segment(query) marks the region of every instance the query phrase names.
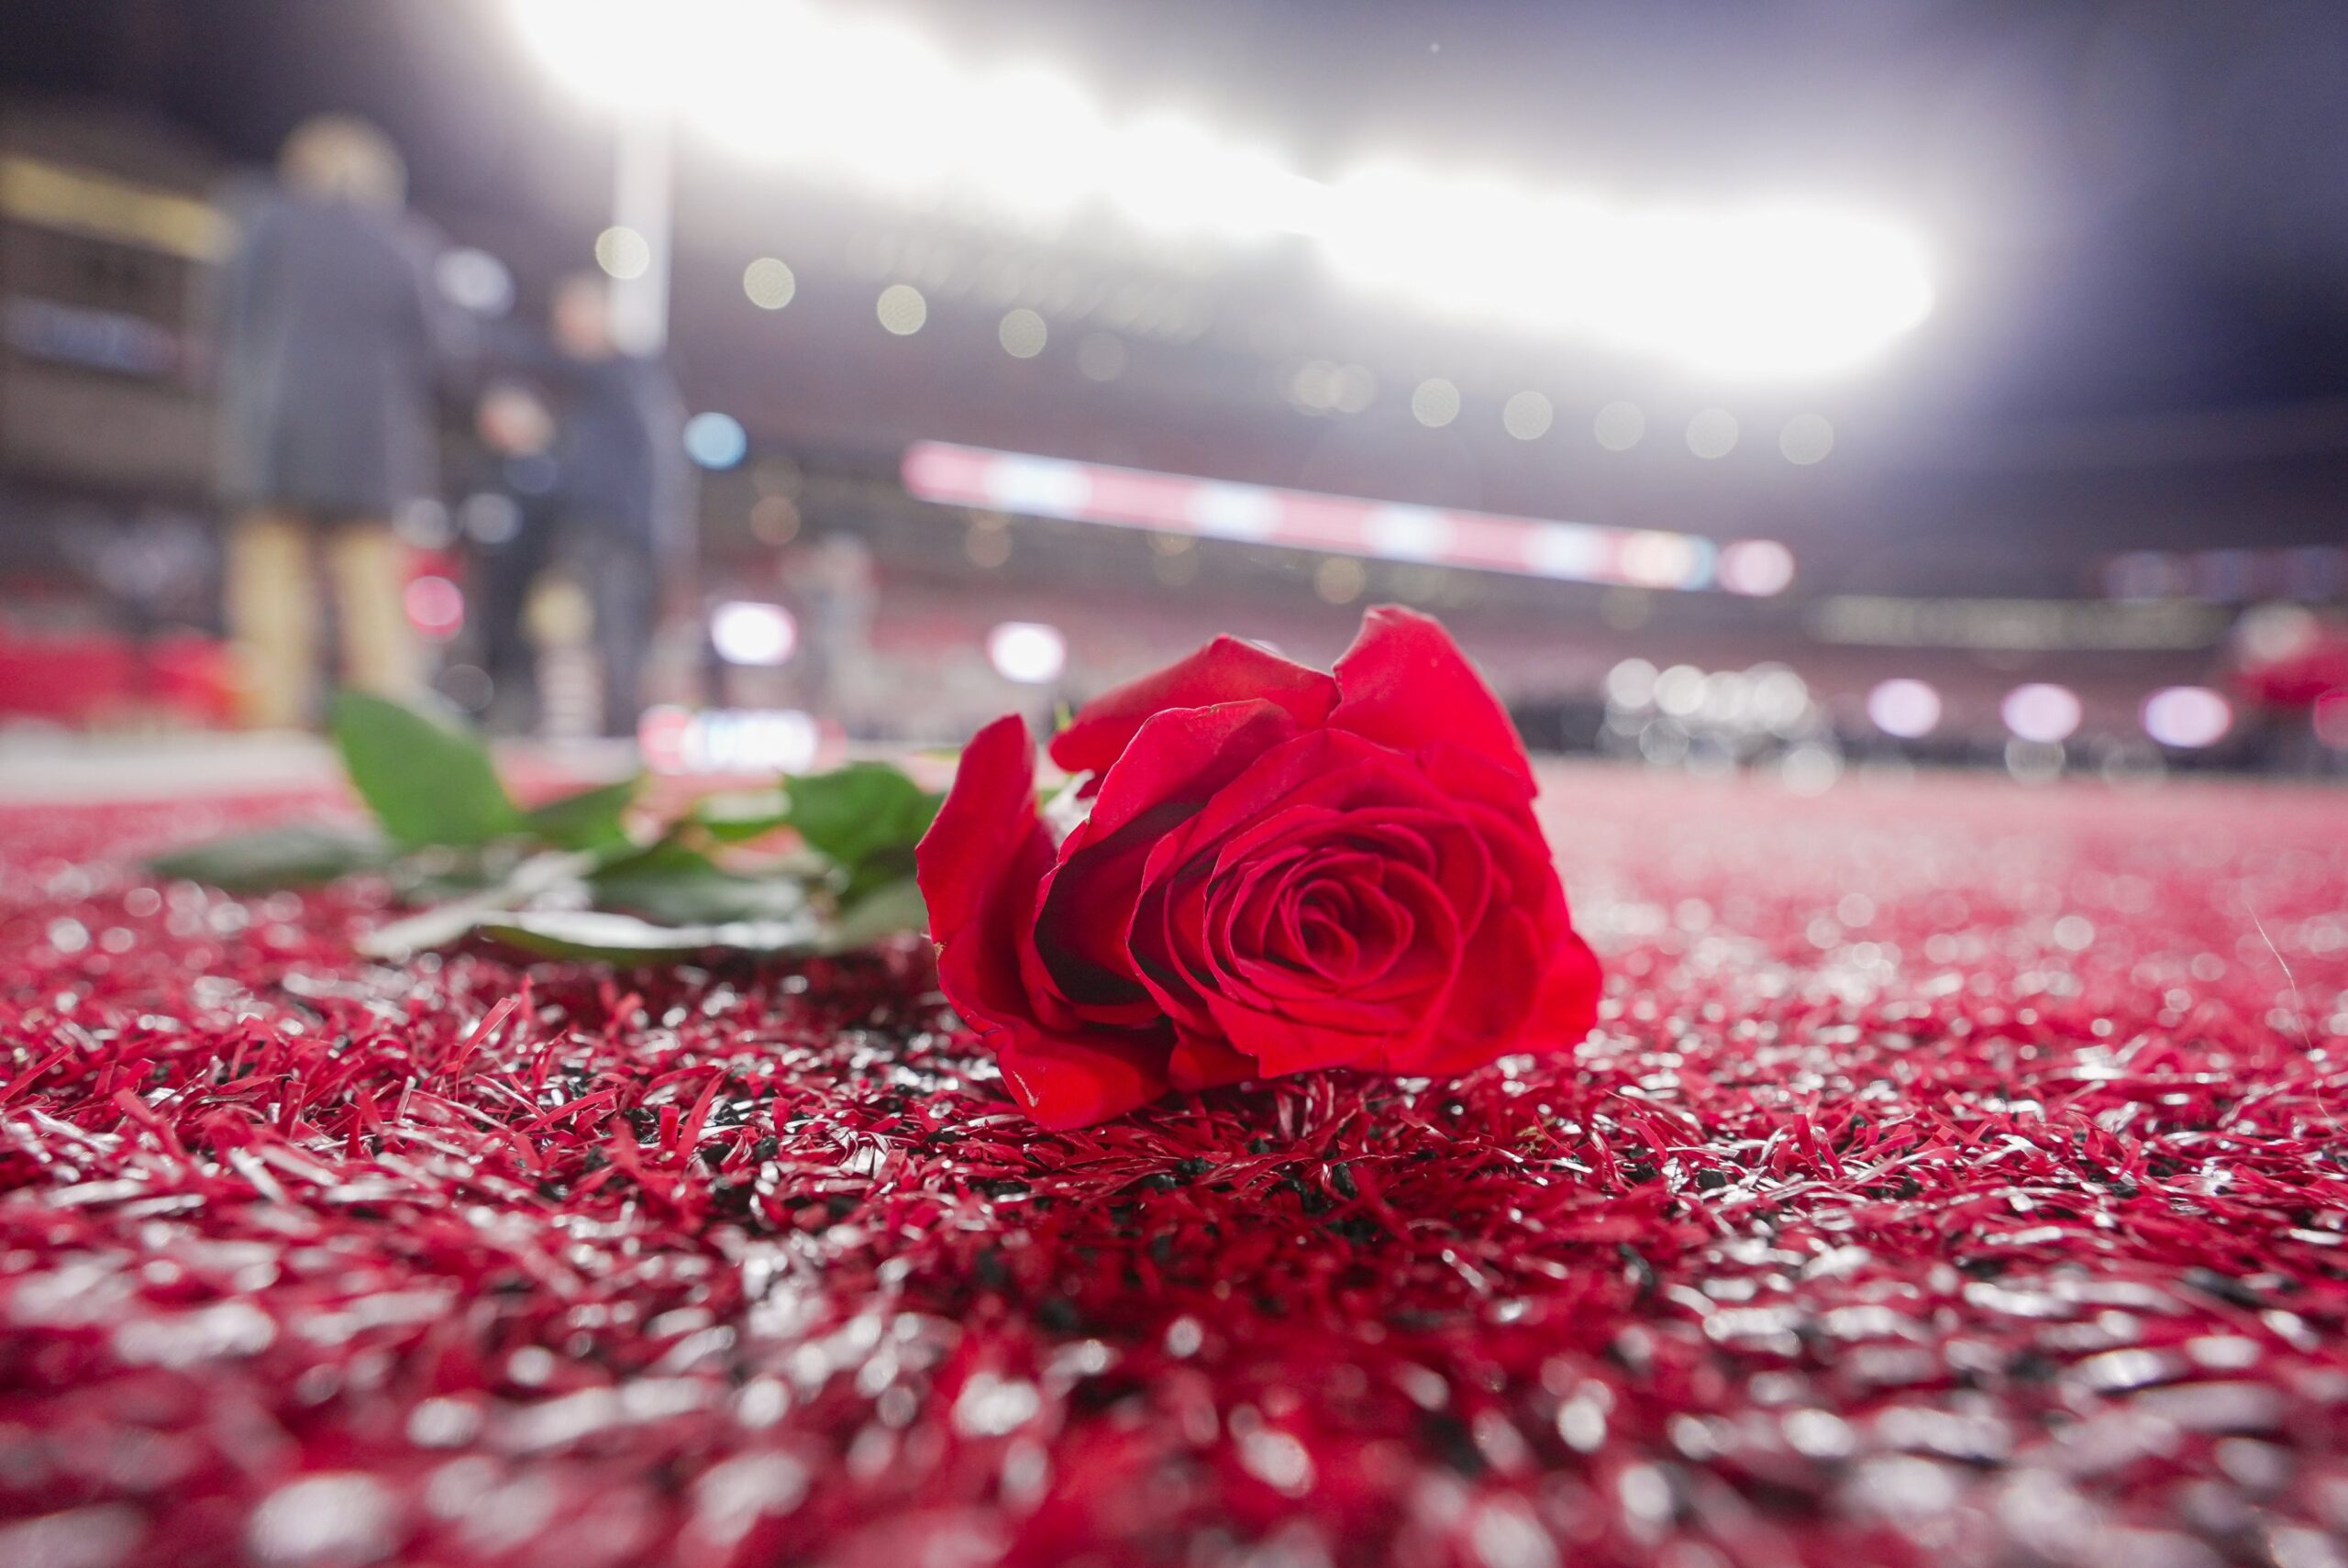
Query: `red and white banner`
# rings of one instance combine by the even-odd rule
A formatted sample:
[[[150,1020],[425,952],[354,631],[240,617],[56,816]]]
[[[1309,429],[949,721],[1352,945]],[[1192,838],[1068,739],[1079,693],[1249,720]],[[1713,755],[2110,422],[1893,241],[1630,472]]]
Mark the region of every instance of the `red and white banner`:
[[[1791,584],[1795,565],[1789,549],[1774,540],[1743,540],[1722,545],[1697,536],[1390,502],[925,441],[908,447],[901,469],[908,491],[927,502],[1256,544],[1578,581],[1688,591],[1712,589],[1759,596],[1779,593]]]

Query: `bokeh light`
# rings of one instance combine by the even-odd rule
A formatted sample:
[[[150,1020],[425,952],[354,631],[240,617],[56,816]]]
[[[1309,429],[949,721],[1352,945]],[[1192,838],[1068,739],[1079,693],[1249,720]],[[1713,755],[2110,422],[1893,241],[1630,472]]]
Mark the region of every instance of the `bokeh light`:
[[[1048,331],[1045,318],[1036,311],[1023,307],[1012,310],[1002,318],[998,329],[998,338],[1005,352],[1014,358],[1024,359],[1032,359],[1042,353],[1047,342]]]
[[[799,710],[692,710],[664,703],[647,710],[637,723],[637,745],[648,769],[660,775],[802,773],[813,766],[820,751],[823,730],[813,715]]]
[[[594,242],[593,254],[598,266],[610,276],[623,281],[639,278],[649,270],[651,252],[649,242],[642,233],[626,226],[614,226],[602,230]]]
[[[1013,550],[1013,543],[1006,521],[999,514],[984,514],[972,519],[964,542],[964,555],[975,566],[991,570],[1007,564]]]
[[[1006,679],[1024,684],[1047,684],[1058,679],[1067,665],[1066,637],[1058,628],[1046,624],[1016,621],[1000,624],[990,632],[987,641],[988,657],[995,671]]]
[[[1866,709],[1870,721],[1886,734],[1903,739],[1922,739],[1938,727],[1944,708],[1937,690],[1923,680],[1909,678],[1896,678],[1877,683],[1868,694]]]
[[[796,296],[797,283],[794,272],[784,261],[771,257],[761,257],[750,262],[744,271],[743,286],[747,297],[760,309],[771,311],[783,309]]]
[[[2274,603],[2259,605],[2244,613],[2234,628],[2234,636],[2245,661],[2254,664],[2276,663],[2300,657],[2315,646],[2320,638],[2320,624],[2311,611],[2298,604]]]
[[[1461,398],[1457,387],[1450,381],[1441,378],[1432,378],[1421,382],[1413,391],[1410,405],[1413,416],[1421,425],[1433,428],[1446,426],[1455,421],[1461,411]]]
[[[2010,691],[2001,702],[2000,714],[2008,729],[2020,740],[2042,745],[2055,745],[2076,734],[2083,719],[2083,706],[2075,692],[2058,684],[2036,682],[2021,685]]]
[[[2184,686],[2165,689],[2151,695],[2143,705],[2141,719],[2146,734],[2158,744],[2175,749],[2201,749],[2221,741],[2233,726],[2233,712],[2231,703],[2218,692],[2203,687]]]
[[[752,602],[731,602],[719,604],[711,613],[710,631],[712,644],[720,657],[731,664],[758,667],[778,667],[787,662],[796,649],[797,625],[788,610],[778,604]]]
[[[730,469],[739,464],[748,453],[748,434],[738,421],[724,413],[710,411],[695,414],[686,422],[683,432],[684,449],[694,463],[703,468],[714,470]]]
[[[1652,699],[1655,706],[1666,714],[1677,718],[1691,717],[1701,705],[1704,690],[1704,672],[1691,665],[1675,665],[1661,671],[1653,683]]]
[[[1520,440],[1529,441],[1538,439],[1550,430],[1554,418],[1554,406],[1546,396],[1536,391],[1527,390],[1516,393],[1508,399],[1502,409],[1502,425],[1507,434]]]
[[[1816,741],[1789,747],[1778,762],[1779,781],[1789,792],[1802,796],[1812,796],[1825,793],[1839,780],[1842,771],[1841,757],[1830,747]]]
[[[447,576],[429,574],[413,578],[403,591],[403,606],[409,621],[425,637],[443,641],[455,636],[464,624],[465,597],[460,586]]]
[[[1350,603],[1360,597],[1367,586],[1368,571],[1362,561],[1350,556],[1332,556],[1323,559],[1315,568],[1313,584],[1316,595],[1324,602],[1334,604]]]
[[[876,301],[876,315],[880,325],[892,335],[903,337],[917,333],[926,322],[928,311],[927,303],[921,291],[909,284],[898,283],[883,289]]]
[[[2314,732],[2321,744],[2335,750],[2348,750],[2348,688],[2325,692],[2314,705],[2312,719]]]
[[[1689,447],[1698,458],[1714,461],[1726,456],[1734,449],[1739,438],[1739,425],[1733,415],[1724,409],[1709,407],[1694,415],[1688,425],[1686,437]]]
[[[1618,707],[1634,711],[1645,709],[1653,703],[1658,674],[1656,667],[1646,659],[1634,657],[1619,662],[1607,674],[1605,689],[1609,701]]]
[[[1598,411],[1593,423],[1594,436],[1600,446],[1611,451],[1626,451],[1637,446],[1644,437],[1646,425],[1645,414],[1637,404],[1623,401],[1609,403]]]
[[[797,502],[787,494],[770,493],[759,497],[750,509],[748,521],[750,532],[763,545],[777,547],[789,544],[797,536],[803,523]]]
[[[1711,576],[1714,551],[1710,542],[1689,536],[1656,531],[1639,531],[1627,536],[1621,544],[1617,562],[1622,578],[1639,587],[1681,589],[1701,586]]]
[[[1781,452],[1788,461],[1799,466],[1810,466],[1822,461],[1833,450],[1835,433],[1833,425],[1824,416],[1814,414],[1804,414],[1789,420],[1780,433],[1779,445]]]
[[[483,317],[499,318],[509,313],[515,302],[515,282],[511,272],[501,259],[482,249],[460,246],[442,252],[434,262],[434,282],[444,298],[463,309]]]
[[[1768,597],[1783,592],[1792,585],[1798,567],[1791,548],[1778,541],[1764,539],[1736,540],[1721,547],[1714,570],[1721,587],[1728,591],[1750,597]]]

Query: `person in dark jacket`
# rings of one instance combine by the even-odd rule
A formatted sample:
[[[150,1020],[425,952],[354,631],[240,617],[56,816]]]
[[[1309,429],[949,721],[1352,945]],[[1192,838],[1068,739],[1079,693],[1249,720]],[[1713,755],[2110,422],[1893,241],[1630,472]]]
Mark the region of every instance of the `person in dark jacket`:
[[[663,360],[622,350],[612,337],[608,283],[597,274],[579,274],[563,280],[555,292],[551,319],[558,393],[554,498],[560,517],[561,550],[578,563],[592,601],[604,688],[604,729],[610,734],[633,734],[644,704],[643,670],[665,592],[681,589],[690,563],[692,481],[682,443],[683,411],[678,391]]]
[[[420,686],[417,646],[403,608],[406,554],[391,524],[402,508],[434,495],[434,394],[446,339],[430,284],[431,241],[404,210],[404,171],[395,151],[378,131],[357,120],[330,116],[304,123],[284,144],[277,185],[250,203],[241,216],[239,244],[222,278],[220,365],[221,491],[230,512],[226,585],[227,616],[242,668],[246,721],[269,728],[300,724],[311,718],[317,674],[316,555],[324,555],[339,624],[344,680],[386,695],[405,696]]]

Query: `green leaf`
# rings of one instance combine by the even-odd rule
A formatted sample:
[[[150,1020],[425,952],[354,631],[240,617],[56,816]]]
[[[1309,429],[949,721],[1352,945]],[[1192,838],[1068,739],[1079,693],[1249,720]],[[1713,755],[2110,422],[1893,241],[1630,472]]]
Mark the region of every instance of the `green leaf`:
[[[771,955],[812,952],[818,933],[813,920],[749,921],[667,926],[626,915],[597,911],[544,911],[485,914],[472,928],[480,933],[541,955],[631,965],[685,958],[714,949]]]
[[[593,852],[546,851],[511,865],[493,882],[471,888],[455,900],[404,917],[357,938],[356,947],[369,956],[403,960],[417,952],[443,947],[465,936],[488,916],[548,900],[559,907],[572,907],[587,899],[586,877],[597,863]]]
[[[853,899],[911,873],[914,848],[935,817],[944,797],[924,790],[897,767],[879,762],[858,762],[824,775],[793,778],[787,783],[790,823],[815,850],[828,857],[847,874],[847,897]]]
[[[345,690],[336,697],[330,728],[353,786],[393,839],[404,845],[477,845],[522,829],[524,820],[497,777],[487,752],[477,738],[422,712],[363,692]]]
[[[203,882],[230,892],[251,892],[321,885],[345,876],[383,867],[392,857],[392,846],[373,829],[322,823],[297,823],[244,834],[170,852],[151,858],[147,866],[158,875]]]
[[[747,843],[790,825],[792,820],[787,799],[777,790],[719,792],[695,801],[689,819],[708,832],[712,837],[725,843]]]
[[[805,912],[805,889],[798,879],[786,877],[746,877],[722,868],[699,851],[670,838],[592,871],[588,879],[598,907],[627,911],[666,924],[697,924],[796,918]]]
[[[909,878],[887,883],[849,904],[824,932],[821,945],[826,953],[844,953],[869,946],[889,936],[925,931],[928,925],[925,906],[917,884]]]
[[[538,838],[557,847],[580,850],[622,849],[631,843],[626,823],[626,813],[645,783],[641,775],[610,784],[593,787],[552,800],[529,810],[524,816],[525,829]]]

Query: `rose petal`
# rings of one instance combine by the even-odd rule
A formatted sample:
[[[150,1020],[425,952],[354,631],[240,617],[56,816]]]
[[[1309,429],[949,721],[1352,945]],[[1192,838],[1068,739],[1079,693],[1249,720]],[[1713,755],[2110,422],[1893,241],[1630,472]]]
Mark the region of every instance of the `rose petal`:
[[[1181,661],[1111,690],[1084,705],[1050,744],[1052,759],[1069,772],[1105,771],[1124,755],[1135,734],[1150,717],[1168,710],[1207,707],[1221,703],[1261,700],[1285,709],[1301,723],[1311,727],[1324,723],[1337,700],[1337,686],[1329,675],[1294,663],[1239,639],[1223,635]]]
[[[1217,1039],[1184,1032],[1168,1057],[1168,1074],[1174,1088],[1187,1093],[1257,1077],[1257,1062]]]
[[[1374,1017],[1364,1029],[1332,1027],[1294,1017],[1249,1008],[1216,995],[1205,999],[1210,1010],[1234,1049],[1254,1057],[1260,1074],[1269,1077],[1375,1060],[1386,1042],[1400,1037],[1416,1050],[1426,1030],[1398,1010]]]
[[[1007,866],[1043,828],[1036,810],[1033,750],[1024,721],[1014,713],[981,728],[963,751],[946,800],[915,850],[916,878],[926,905],[933,938],[948,942],[974,921],[994,893]]]
[[[1603,988],[1603,969],[1597,956],[1578,933],[1567,929],[1552,955],[1519,1049],[1542,1051],[1569,1049],[1580,1043],[1595,1026]]]
[[[1006,1084],[1022,1108],[1040,1125],[1054,1132],[1083,1127],[1132,1110],[1165,1094],[1170,1085],[1162,1066],[1128,1049],[1082,1040],[1024,1034],[1004,1040],[995,1053]]]
[[[1444,743],[1463,746],[1500,763],[1530,783],[1530,767],[1522,742],[1501,705],[1439,623],[1405,608],[1384,606],[1368,611],[1356,643],[1335,667],[1342,699],[1329,715],[1328,724],[1407,753]]]
[[[1055,852],[1035,808],[1032,752],[1024,723],[1014,715],[985,727],[967,748],[937,819],[916,849],[916,871],[940,945],[939,988],[995,1055],[1014,1099],[1043,1126],[1063,1130],[1124,1113],[1166,1091],[1167,1035],[1054,1032],[1041,1023],[1022,971],[1022,950],[1030,946],[1028,915]]]
[[[1137,976],[1127,945],[1144,868],[1153,847],[1263,753],[1297,734],[1294,718],[1269,701],[1244,701],[1159,713],[1143,723],[1124,756],[1104,776],[1091,815],[1060,846],[1058,863],[1046,874],[1034,917],[1035,942],[1024,951],[1028,983],[1048,1021],[1139,1024],[1158,1016]]]

